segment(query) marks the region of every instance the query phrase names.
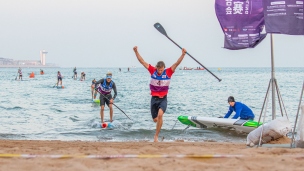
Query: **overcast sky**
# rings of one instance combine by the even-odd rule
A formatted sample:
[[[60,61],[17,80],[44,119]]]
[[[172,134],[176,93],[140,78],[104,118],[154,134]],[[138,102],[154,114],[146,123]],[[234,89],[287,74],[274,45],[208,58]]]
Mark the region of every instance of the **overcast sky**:
[[[270,35],[254,49],[239,50],[235,51],[224,49],[224,36],[214,11],[214,0],[94,0],[0,0],[0,57],[11,58],[15,60],[40,60],[39,53],[43,49],[48,52],[46,59],[47,63],[55,63],[62,67],[122,67],[141,66],[134,55],[133,48],[136,44],[140,53],[147,62],[155,65],[159,60],[163,60],[167,66],[171,66],[181,54],[181,50],[153,27],[154,23],[159,22],[165,29],[170,38],[186,49],[195,58],[207,67],[271,67],[271,58]],[[276,67],[304,67],[304,36],[274,35],[274,55]],[[200,66],[188,56],[184,60],[180,66],[196,67]]]

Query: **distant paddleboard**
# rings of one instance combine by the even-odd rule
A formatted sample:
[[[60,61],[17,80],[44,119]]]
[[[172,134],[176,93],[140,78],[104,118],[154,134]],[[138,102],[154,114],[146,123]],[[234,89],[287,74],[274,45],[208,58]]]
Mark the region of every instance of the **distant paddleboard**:
[[[115,125],[111,122],[105,122],[101,124],[101,122],[96,122],[98,121],[94,122],[93,122],[91,126],[94,128],[110,129],[114,129],[115,127]]]
[[[58,85],[60,86],[54,86],[58,89],[64,89],[66,87],[62,85]]]
[[[91,100],[95,103],[100,103],[100,99],[93,99]]]
[[[220,127],[221,128],[234,128],[235,130],[243,132],[248,133],[260,126],[263,124],[252,120],[233,119],[221,118],[209,117],[189,116],[184,116],[182,115],[178,117],[178,120],[182,123],[186,125],[189,125],[193,127],[200,128]]]

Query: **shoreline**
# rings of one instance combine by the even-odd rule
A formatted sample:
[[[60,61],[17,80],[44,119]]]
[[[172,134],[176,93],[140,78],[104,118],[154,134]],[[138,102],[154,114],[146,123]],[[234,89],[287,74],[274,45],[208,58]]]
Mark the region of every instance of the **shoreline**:
[[[48,141],[40,140],[0,140],[0,156],[0,170],[32,170],[36,171],[41,170],[47,171],[56,170],[147,170],[262,170],[299,170],[303,167],[304,155],[304,149],[296,148],[267,148],[263,147],[255,148],[248,148],[245,144],[241,143],[213,142],[160,142],[156,143],[152,142],[114,142],[80,141],[64,141],[52,140]],[[28,158],[19,155],[24,154],[39,155],[32,158]],[[71,155],[61,158],[51,158],[51,155]],[[8,154],[15,154],[15,156],[8,157]],[[168,156],[159,156],[161,155],[170,155]],[[131,156],[123,156],[125,155],[133,155]]]
[[[8,66],[4,65],[0,65],[0,68],[20,68],[18,67],[25,68],[62,68],[59,66],[50,66],[40,65],[42,66],[38,65],[6,65]]]

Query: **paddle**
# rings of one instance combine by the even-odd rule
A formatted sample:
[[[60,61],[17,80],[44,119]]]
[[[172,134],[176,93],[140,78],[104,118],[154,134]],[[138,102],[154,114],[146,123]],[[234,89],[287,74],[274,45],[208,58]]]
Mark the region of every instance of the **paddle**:
[[[17,80],[18,74],[18,72],[15,78],[15,80]]]
[[[116,107],[123,113],[132,121],[133,121],[127,114],[116,105],[113,103],[112,104]],[[99,91],[96,87],[95,89],[96,91],[105,98],[109,101],[110,101],[107,97],[100,92]]]
[[[169,37],[168,36],[165,30],[160,23],[155,23],[154,26],[159,32],[165,36],[177,46],[181,49],[183,48],[176,43]],[[193,57],[187,52],[186,52],[190,57],[203,67],[211,74],[217,79],[218,79],[219,82],[222,80],[220,79],[215,75],[208,69]]]
[[[53,87],[54,89],[57,84],[56,82],[54,86]]]

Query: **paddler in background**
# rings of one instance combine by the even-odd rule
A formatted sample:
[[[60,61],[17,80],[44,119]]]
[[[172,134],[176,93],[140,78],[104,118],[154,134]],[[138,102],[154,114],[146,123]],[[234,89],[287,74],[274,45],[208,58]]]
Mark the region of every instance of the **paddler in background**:
[[[81,81],[84,81],[85,79],[85,74],[86,76],[85,72],[81,72]]]
[[[247,120],[254,120],[255,115],[254,114],[250,108],[244,104],[240,102],[235,102],[235,100],[233,96],[229,96],[228,98],[228,102],[230,106],[229,105],[229,109],[227,113],[224,117],[225,118],[229,118],[233,111],[235,111],[235,115],[231,118],[234,119],[238,119],[240,116],[240,119]]]
[[[77,73],[76,68],[75,66],[73,70],[74,76],[73,77],[76,81],[77,77]]]
[[[95,84],[96,82],[95,77],[92,81],[91,88],[92,99],[96,99],[97,93],[97,91],[95,89]]]
[[[154,142],[158,142],[158,136],[160,132],[163,122],[163,116],[166,110],[167,106],[167,96],[169,88],[170,81],[172,76],[175,71],[175,70],[182,61],[186,53],[186,49],[184,49],[183,47],[181,56],[178,59],[170,68],[165,68],[165,64],[163,61],[159,61],[155,67],[148,63],[144,61],[144,60],[139,53],[137,49],[137,45],[133,49],[138,60],[149,72],[151,76],[150,86],[151,94],[151,104],[150,102],[151,113],[153,120],[156,124],[156,131],[154,137]]]
[[[22,81],[22,70],[19,66],[18,72],[19,76],[19,81],[21,79]]]
[[[57,82],[56,84],[58,87],[59,83],[62,87],[62,77],[63,77],[60,72],[59,70],[57,73]]]
[[[100,109],[101,123],[104,123],[104,109],[105,103],[106,103],[110,110],[110,122],[114,121],[113,120],[113,107],[114,99],[115,99],[117,95],[117,91],[115,83],[112,80],[112,74],[113,73],[109,72],[106,74],[106,78],[103,78],[96,82],[95,85],[95,89],[97,89],[100,94]],[[114,95],[112,98],[111,91],[114,90]],[[99,86],[97,85],[100,84]]]

